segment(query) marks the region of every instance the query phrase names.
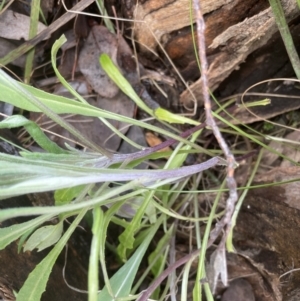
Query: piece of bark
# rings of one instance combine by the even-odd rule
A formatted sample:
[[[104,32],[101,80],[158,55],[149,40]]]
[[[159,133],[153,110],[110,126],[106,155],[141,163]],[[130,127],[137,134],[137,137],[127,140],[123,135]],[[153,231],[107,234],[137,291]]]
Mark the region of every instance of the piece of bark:
[[[220,8],[213,11],[205,15],[205,23],[206,29],[205,33],[206,45],[209,46],[217,36],[230,27],[241,22],[247,18],[250,18],[267,8],[267,1],[263,0],[258,1],[254,0],[245,1],[235,0],[234,1],[230,1]],[[180,30],[175,31],[170,34],[170,37],[164,46],[168,54],[179,69],[182,75],[186,81],[194,81],[200,77],[200,73],[195,54],[195,48],[193,44],[193,36],[191,32],[191,26],[188,26]],[[206,48],[209,63],[213,61],[217,52],[220,51],[210,48]],[[196,28],[194,25],[194,36],[196,39]],[[236,12],[233,15],[232,11]]]
[[[214,91],[224,79],[228,77],[240,64],[244,62],[249,54],[268,43],[274,33],[278,31],[271,8],[269,8],[252,17],[247,19],[242,22],[230,27],[221,34],[217,36],[209,46],[211,48],[220,50],[209,66],[208,76],[210,90]],[[286,18],[288,22],[295,18],[299,15],[299,9],[294,1],[286,0],[282,2]],[[199,102],[202,98],[201,79],[192,84],[190,88]],[[191,97],[188,91],[184,91],[181,95],[181,102],[187,104],[191,104]]]
[[[278,186],[278,193],[277,197],[280,197],[282,202],[286,203],[289,207],[294,208],[300,210],[299,194],[300,184],[298,180],[300,176],[300,166],[292,166],[290,167],[279,167],[275,168],[268,172],[258,176],[256,176],[255,180],[261,182],[274,183],[287,182]]]
[[[230,117],[226,114],[222,112],[221,116],[225,117],[231,124],[250,124],[259,121],[265,121],[279,115],[289,112],[294,111],[300,108],[299,96],[299,92],[297,87],[297,83],[289,83],[287,84],[283,81],[277,81],[272,83],[269,85],[262,85],[265,87],[264,96],[245,96],[242,104],[239,98],[238,101],[239,105],[235,105],[228,109],[231,115]],[[253,107],[246,107],[247,103],[264,99],[269,99],[270,103],[266,105],[260,105]]]
[[[268,1],[249,1],[234,0],[225,2],[219,1],[201,1],[202,12],[206,22],[206,39],[208,58],[210,65],[208,73],[209,87],[213,91],[235,70],[242,64],[251,53],[267,44],[278,29],[271,10],[268,6]],[[160,1],[148,0],[132,6],[129,10],[137,21],[134,27],[134,34],[143,52],[146,48],[157,51],[158,40],[165,47],[170,57],[176,62],[179,69],[186,79],[196,80],[198,67],[195,61],[193,41],[191,31],[189,27],[191,23],[189,9],[189,0],[180,0],[174,1],[168,0]],[[299,16],[300,12],[295,1],[291,0],[282,0],[282,4],[288,22]],[[200,78],[190,86],[196,100],[201,103],[202,95]],[[191,107],[193,98],[187,90],[181,94],[181,103]],[[221,7],[211,5],[214,2]]]
[[[147,51],[147,49],[156,50],[156,47],[163,36],[173,31],[181,29],[191,24],[190,11],[190,4],[189,0],[159,0],[161,1],[153,0],[149,0],[135,5],[131,5],[130,11],[136,21],[134,31],[136,37],[138,42],[144,51]],[[234,0],[225,1],[225,0],[216,1],[212,0],[201,1],[203,13],[206,14],[218,9],[229,2],[233,2]],[[147,46],[144,49],[143,46]]]
[[[296,268],[300,266],[300,258],[299,253],[300,243],[297,230],[300,226],[300,210],[291,205],[291,201],[299,203],[299,189],[285,184],[285,186],[274,186],[254,189],[249,192],[244,202],[238,217],[237,225],[234,232],[235,247],[244,252],[252,253],[251,257],[253,261],[263,266],[265,270],[279,280],[279,276],[295,267]],[[296,272],[289,278],[284,278],[280,279],[281,282],[288,279],[287,283],[280,287],[278,282],[278,288],[282,293],[282,300],[286,300],[289,294],[299,287],[300,275]],[[292,173],[292,171],[284,173],[283,170],[274,169],[273,174],[268,174],[260,179],[265,181],[258,184],[273,182],[284,179],[289,180],[299,178],[297,172]],[[292,193],[292,200],[290,194]]]
[[[269,43],[251,54],[244,63],[240,66],[239,70],[235,70],[219,87],[214,93],[219,101],[229,97],[236,100],[240,107],[234,106],[227,109],[234,118],[230,120],[226,113],[221,115],[234,124],[247,124],[262,120],[266,120],[276,116],[299,108],[299,90],[297,86],[297,80],[293,81],[294,73],[293,69],[289,61],[283,42],[279,33],[275,33],[272,37]],[[245,108],[243,103],[241,103],[241,96],[251,85],[256,85],[248,90],[246,95],[242,98],[244,103],[255,101],[267,98],[270,99],[271,104],[264,106],[258,106],[249,108]],[[300,29],[300,25],[297,20],[290,28],[294,43],[297,50],[300,50],[300,38],[298,34]],[[292,80],[283,80],[288,78]],[[263,83],[259,82],[267,81]]]
[[[280,282],[277,268],[280,258],[276,252],[259,249],[254,249],[252,246],[247,249],[242,250],[237,253],[227,253],[227,266],[229,279],[235,280],[244,278],[248,282],[252,292],[247,293],[248,297],[252,297],[252,293],[254,296],[256,301],[282,301],[282,296],[280,290]],[[266,254],[270,257],[272,257],[272,261],[270,264],[270,260],[266,260]],[[275,269],[269,268],[272,263],[275,267]],[[262,257],[265,261],[261,262]],[[244,300],[242,297],[240,300]]]
[[[224,81],[223,81],[218,90],[218,96],[221,98],[236,94],[242,93],[251,86],[261,81],[272,78],[290,78],[294,73],[291,65],[283,42],[280,34],[277,31],[272,37],[269,43],[250,54],[244,62]],[[300,41],[298,33],[300,29],[300,26],[298,18],[290,24],[290,29],[296,49],[299,49],[300,45]],[[259,85],[252,89],[248,92],[265,92],[267,87],[264,85]]]

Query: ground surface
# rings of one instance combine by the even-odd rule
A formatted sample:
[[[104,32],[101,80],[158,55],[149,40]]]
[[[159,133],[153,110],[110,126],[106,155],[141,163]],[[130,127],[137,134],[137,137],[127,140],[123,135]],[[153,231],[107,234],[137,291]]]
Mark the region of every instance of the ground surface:
[[[63,32],[68,38],[68,46],[64,49],[58,62],[60,73],[80,91],[79,85],[84,84],[85,93],[91,95],[89,102],[97,107],[130,117],[143,118],[131,100],[112,86],[110,81],[99,83],[103,75],[94,62],[101,53],[107,53],[112,56],[130,83],[141,93],[145,87],[153,99],[162,106],[176,113],[186,113],[196,102],[198,106],[194,118],[203,118],[202,95],[190,24],[188,0],[141,1],[137,7],[134,1],[116,1],[110,0],[105,3],[109,15],[140,20],[147,23],[116,22],[120,33],[112,34],[103,25],[103,21],[90,16],[78,18],[61,24],[53,31],[51,37],[35,43],[36,49],[35,69],[31,80],[32,84],[49,91],[69,95],[58,85],[54,85],[55,77],[52,68],[49,64],[42,68],[37,68],[48,61],[51,45]],[[254,188],[247,195],[242,206],[234,233],[235,254],[228,255],[229,289],[218,287],[216,297],[224,301],[261,301],[298,300],[300,275],[297,271],[281,276],[300,265],[298,230],[300,225],[299,185],[295,182],[282,185]],[[234,99],[236,104],[241,103],[241,94],[252,85],[270,78],[291,78],[295,76],[268,5],[268,1],[231,1],[202,1],[207,28],[206,38],[209,67],[209,85],[219,102],[225,103],[227,99]],[[231,117],[224,116],[233,123],[241,127],[248,124],[261,134],[274,134],[278,130],[281,138],[298,141],[299,101],[290,96],[299,96],[299,87],[294,82],[282,81],[264,83],[250,90],[254,93],[268,93],[271,102],[269,106],[253,108],[250,112],[235,105],[230,106]],[[266,153],[254,181],[258,185],[294,180],[300,177],[300,169],[294,163],[300,161],[295,146],[272,145],[280,154],[284,154],[294,162],[290,164],[278,157]],[[18,291],[30,270],[43,258],[44,254],[34,252],[17,255],[15,244],[0,252],[0,263],[4,278]],[[86,282],[88,255],[86,248],[90,242],[89,229],[83,236],[79,229],[78,237],[70,243],[66,277],[70,285],[84,289]],[[111,131],[99,120],[91,122],[72,115],[72,122],[89,139],[112,151],[131,152],[118,136],[111,137]],[[236,175],[239,186],[244,186],[252,171],[260,146],[253,141],[226,134],[226,141],[238,150],[256,154],[241,159]],[[86,300],[86,296],[67,288],[60,272],[64,261],[63,255],[55,265],[44,300]],[[142,132],[139,128],[124,129],[124,124],[115,121],[114,126],[143,146],[156,145],[165,138]],[[299,26],[299,12],[293,1],[283,1],[296,48],[300,49]],[[50,25],[64,13],[63,7],[45,0],[43,11]],[[18,36],[2,36],[9,44],[1,53],[2,58],[24,41]],[[190,250],[182,250],[180,246],[189,244],[190,236],[178,232],[176,250],[183,255]],[[0,203],[3,208],[32,203],[32,198]],[[25,62],[21,59],[8,66],[22,77]],[[136,68],[136,62],[133,58],[132,36],[135,40],[139,70],[144,79],[141,85]],[[28,7],[17,2],[11,8],[12,12],[28,15]],[[269,119],[278,123],[270,132],[265,132],[264,122]],[[206,132],[203,140],[207,147],[215,147],[211,134]],[[51,130],[65,137],[74,138],[58,126]],[[15,29],[17,22],[11,22],[6,31],[20,33],[21,29]],[[47,118],[32,114],[31,119],[47,122]],[[64,138],[51,136],[59,145],[64,145]],[[191,156],[189,164],[201,159],[200,155]],[[108,264],[113,272],[116,267],[108,255]],[[257,95],[247,95],[245,101],[257,100]],[[98,9],[92,5],[85,11],[93,13]],[[291,126],[289,130],[281,131],[281,124]],[[40,205],[40,198],[36,197],[34,203]],[[209,199],[199,201],[204,206]],[[169,61],[166,54],[171,58],[176,68]],[[46,78],[54,81],[50,83],[45,83]],[[12,134],[3,131],[2,136]],[[195,99],[187,88],[191,88]],[[4,296],[2,300],[10,300]],[[267,141],[260,137],[260,141]]]

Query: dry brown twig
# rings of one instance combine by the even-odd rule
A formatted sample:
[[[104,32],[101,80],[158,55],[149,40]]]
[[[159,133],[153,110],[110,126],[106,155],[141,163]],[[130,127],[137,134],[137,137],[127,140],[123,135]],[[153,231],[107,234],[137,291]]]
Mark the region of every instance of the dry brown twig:
[[[215,280],[218,275],[221,274],[221,279],[227,281],[227,276],[226,271],[221,271],[222,267],[226,266],[225,247],[226,239],[231,228],[231,220],[232,216],[238,196],[237,193],[237,186],[234,177],[234,171],[236,164],[235,159],[223,137],[213,117],[208,83],[208,65],[206,55],[205,34],[205,24],[200,5],[199,0],[193,0],[197,27],[197,36],[198,40],[199,56],[201,64],[201,70],[202,92],[204,101],[204,105],[206,113],[206,124],[212,129],[213,133],[225,155],[227,162],[227,175],[226,179],[229,192],[229,196],[226,203],[226,210],[222,219],[215,225],[215,229],[211,232],[209,240],[207,244],[207,249],[211,246],[220,234],[223,229],[225,231],[216,251],[212,255],[213,260],[218,261],[224,260],[220,267],[219,265],[219,270],[215,271],[218,274],[214,276]],[[171,272],[198,256],[200,249],[199,249],[183,257],[171,265],[142,293],[138,299],[138,301],[145,301],[150,297],[152,293]],[[225,279],[222,273],[226,274]],[[214,286],[216,284],[214,280]]]
[[[213,117],[211,109],[211,103],[208,82],[208,65],[206,55],[205,32],[205,24],[200,5],[199,0],[193,0],[193,2],[197,27],[197,36],[198,40],[199,56],[201,64],[201,78],[203,98],[206,115],[206,124],[212,129],[213,133],[219,144],[226,158],[228,166],[227,167],[227,175],[226,179],[229,192],[229,196],[226,203],[226,210],[224,215],[220,222],[215,225],[215,229],[210,233],[210,245],[219,235],[224,228],[224,233],[215,255],[219,261],[221,256],[223,260],[226,260],[225,255],[225,242],[231,228],[231,220],[232,216],[238,196],[236,186],[236,182],[234,178],[235,159],[223,137]],[[227,282],[227,277],[223,278],[221,274],[221,278]],[[217,273],[221,273],[221,271],[216,271]]]

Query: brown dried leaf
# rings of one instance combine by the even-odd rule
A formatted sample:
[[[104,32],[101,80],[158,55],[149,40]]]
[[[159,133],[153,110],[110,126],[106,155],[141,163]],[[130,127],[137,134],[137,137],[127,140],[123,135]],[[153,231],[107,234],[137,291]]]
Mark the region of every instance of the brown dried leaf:
[[[271,141],[268,146],[285,156],[296,162],[300,162],[300,156],[299,145],[294,142],[300,142],[300,133],[297,129],[296,131],[290,133],[283,139],[289,140],[292,142],[290,143],[287,141],[282,142],[278,141]],[[262,162],[265,165],[269,166],[273,164],[279,157],[277,154],[265,150],[263,155]],[[293,166],[291,162],[286,160],[282,160],[281,167],[288,167]]]
[[[282,167],[274,168],[270,171],[266,173],[259,175],[255,177],[255,181],[259,182],[270,183],[295,180],[296,181],[280,185],[280,192],[278,196],[280,196],[282,201],[289,205],[291,207],[300,210],[299,194],[300,188],[300,184],[299,180],[300,176],[300,166],[294,166],[290,167]]]
[[[14,12],[10,10],[7,10],[1,14],[0,17],[0,37],[6,38],[7,39],[18,40],[25,39],[23,40],[28,40],[29,35],[30,19],[28,16]],[[46,29],[47,27],[39,21],[38,26],[38,33],[39,33]],[[50,37],[45,37],[44,40],[48,39]]]
[[[121,36],[117,36],[111,33],[106,27],[100,26],[93,26],[91,31],[80,53],[78,62],[80,70],[85,76],[87,81],[96,92],[103,97],[112,98],[116,96],[119,91],[119,89],[106,74],[99,64],[99,56],[104,53],[108,54],[114,63],[121,69],[121,73],[125,74],[126,60],[131,59],[132,54],[131,50],[125,41]]]
[[[243,292],[240,291],[241,294],[246,294],[250,301],[254,293],[255,299],[253,300],[270,301],[281,301],[282,299],[280,288],[280,284],[279,276],[273,272],[269,271],[267,266],[265,267],[260,263],[259,258],[263,258],[261,254],[267,252],[256,248],[246,250],[242,253],[235,254],[235,253],[227,253],[228,270],[228,274],[230,279],[246,279],[248,283],[247,288],[243,285],[244,287]],[[273,251],[272,255],[269,252],[269,256],[274,256],[277,254]],[[249,300],[242,298],[236,300]],[[226,301],[231,299],[222,299],[222,301]],[[247,252],[248,256],[244,254]],[[253,258],[257,260],[251,259]]]
[[[12,51],[16,48],[17,48],[17,45],[16,45],[12,42],[3,38],[0,38],[0,57],[3,57]],[[25,55],[22,55],[12,62],[13,65],[23,68],[25,66],[25,62],[26,58]]]
[[[153,147],[162,143],[162,140],[154,134],[150,132],[147,132],[145,135],[146,140],[149,146]],[[158,151],[162,152],[171,151],[171,148],[169,147],[165,147],[167,148],[164,148]]]
[[[207,268],[207,274],[209,281],[209,283],[213,293],[215,293],[217,287],[219,276],[224,286],[227,286],[228,280],[227,267],[226,263],[227,263],[225,251],[225,247],[218,247],[212,254],[210,258],[210,261],[206,268]]]

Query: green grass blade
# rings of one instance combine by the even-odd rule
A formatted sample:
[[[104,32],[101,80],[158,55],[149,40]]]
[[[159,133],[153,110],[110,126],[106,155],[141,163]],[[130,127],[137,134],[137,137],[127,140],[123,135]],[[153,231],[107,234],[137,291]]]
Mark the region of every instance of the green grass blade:
[[[197,274],[195,284],[193,291],[194,300],[197,301],[201,301],[202,291],[201,292],[202,286],[201,279],[206,276],[205,267],[206,251],[210,233],[211,231],[212,223],[215,217],[218,204],[222,194],[222,190],[225,186],[225,182],[224,180],[218,192],[212,207],[210,213],[208,221],[206,225],[205,231],[202,242],[200,254],[198,264]]]
[[[156,117],[161,121],[165,121],[171,123],[176,123],[181,124],[186,123],[196,125],[200,123],[191,119],[178,115],[172,113],[160,107],[151,108],[146,105],[137,94],[132,87],[125,77],[123,76],[119,70],[114,64],[110,58],[107,54],[102,54],[99,59],[101,65],[103,69],[107,74],[124,93],[135,102],[138,107],[139,107],[151,116]]]
[[[55,73],[59,80],[68,91],[81,102],[87,104],[87,101],[68,83],[60,73],[56,66],[57,57],[57,53],[59,49],[67,40],[64,34],[57,40],[56,40],[52,47],[51,52],[51,58],[52,66],[55,72]]]
[[[125,94],[135,102],[138,107],[139,107],[147,113],[152,116],[153,116],[153,110],[148,107],[140,98],[127,80],[121,73],[117,67],[115,65],[107,54],[102,54],[99,59],[99,61],[103,69],[107,74],[123,92]]]
[[[104,2],[103,0],[96,0],[96,3],[98,7],[101,14],[101,15],[106,16],[103,18],[104,24],[105,22],[105,27],[106,27],[111,31],[109,32],[115,33],[114,26],[114,25],[110,17],[109,17],[105,7]]]
[[[106,266],[105,254],[105,250],[107,235],[107,230],[110,222],[113,217],[118,211],[124,202],[121,201],[114,204],[110,207],[108,211],[106,211],[101,222],[101,226],[102,230],[99,234],[100,243],[99,254],[99,259],[101,266],[103,276],[105,284],[105,286],[107,290],[110,295],[113,295],[113,290],[110,283],[109,277]]]
[[[191,119],[180,115],[174,114],[160,107],[156,109],[155,108],[154,114],[159,120],[169,122],[167,123],[184,124],[199,125],[199,122],[195,121]]]
[[[109,152],[85,138],[86,137],[77,131],[73,126],[68,123],[54,111],[49,107],[40,101],[25,88],[29,86],[24,86],[20,85],[17,81],[12,80],[4,71],[0,69],[0,87],[1,95],[0,97],[4,102],[8,102],[12,104],[27,110],[27,106],[34,108],[34,111],[41,111],[51,119],[64,128],[84,143],[88,147],[99,152],[107,157],[111,156]],[[60,107],[60,104],[56,102],[56,106]]]
[[[39,16],[40,8],[40,0],[32,0],[31,3],[30,25],[29,31],[29,35],[28,40],[29,40],[35,37],[37,33],[38,29]],[[27,54],[25,68],[25,75],[24,73],[25,82],[29,83],[32,72],[33,63],[34,59],[35,52],[35,48],[32,48]]]
[[[11,78],[0,69],[0,100],[11,104],[24,110],[35,112],[44,112],[48,108],[57,114],[76,114],[93,117],[101,117],[127,123],[133,125],[139,126],[183,142],[193,146],[196,149],[203,151],[200,147],[177,135],[170,132],[159,127],[131,118],[96,108],[88,104],[84,104],[68,98],[51,94],[27,85],[17,82]],[[30,101],[32,98],[32,95],[44,105],[43,109],[38,107]],[[23,95],[24,89],[31,97],[29,99]]]
[[[174,234],[174,226],[172,225],[166,232],[158,242],[155,247],[154,251],[152,251],[148,257],[148,261],[149,265],[151,265],[155,259],[156,258],[157,258],[156,262],[152,265],[151,271],[154,276],[158,277],[162,271],[164,260],[163,261],[164,255],[162,252],[165,248],[165,247],[169,245],[171,239]]]
[[[158,229],[161,223],[156,223],[150,230],[147,236],[141,245],[137,249],[127,262],[118,270],[110,280],[110,284],[112,289],[114,293],[114,297],[110,295],[106,287],[98,294],[98,301],[113,301],[117,298],[128,297],[130,293],[133,282],[135,278],[141,261],[144,255],[147,250],[149,245]]]
[[[300,79],[300,62],[298,54],[294,44],[284,13],[283,7],[282,6],[280,0],[269,0],[270,5],[272,9],[274,16],[276,22],[279,30],[287,52],[288,52],[289,57],[295,73],[298,79]]]
[[[91,244],[91,248],[89,261],[88,278],[88,301],[97,301],[98,289],[99,289],[98,285],[99,281],[98,277],[99,255],[100,243],[101,245],[100,236],[103,229],[101,228],[102,224],[101,219],[103,220],[103,213],[99,206],[93,209],[93,223],[92,230],[93,236]]]
[[[23,116],[21,115],[13,115],[0,122],[0,128],[12,128],[21,127],[23,126],[38,145],[48,152],[53,153],[61,154],[65,153],[69,153],[68,152],[59,147],[59,146],[48,138],[36,123],[29,120]]]

